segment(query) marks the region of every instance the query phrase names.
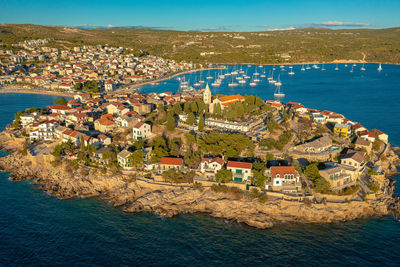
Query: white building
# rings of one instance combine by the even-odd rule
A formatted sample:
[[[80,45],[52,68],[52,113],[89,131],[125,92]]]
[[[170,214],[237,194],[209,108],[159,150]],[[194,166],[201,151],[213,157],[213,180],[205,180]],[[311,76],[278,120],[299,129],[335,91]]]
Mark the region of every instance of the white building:
[[[138,122],[133,128],[133,138],[134,140],[138,140],[145,139],[151,136],[151,125],[143,122]]]
[[[202,158],[201,163],[201,171],[202,173],[206,172],[210,172],[215,173],[220,170],[223,166],[224,165],[224,161],[222,158],[216,157],[214,158]]]

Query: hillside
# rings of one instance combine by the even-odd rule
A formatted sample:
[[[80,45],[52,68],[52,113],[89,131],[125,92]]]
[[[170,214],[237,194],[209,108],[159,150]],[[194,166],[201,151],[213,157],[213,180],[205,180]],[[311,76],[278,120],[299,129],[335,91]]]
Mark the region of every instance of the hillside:
[[[173,59],[197,62],[220,63],[280,63],[284,62],[295,63],[318,61],[319,62],[331,62],[337,60],[364,60],[368,62],[400,63],[400,28],[393,28],[373,30],[369,29],[343,30],[319,29],[314,28],[285,31],[275,31],[235,33],[231,32],[193,32],[158,30],[125,28],[93,29],[88,30],[62,27],[24,24],[19,25],[4,24],[0,26],[0,42],[3,48],[10,48],[13,43],[25,40],[44,38],[55,38],[55,42],[50,45],[64,49],[68,47],[79,46],[85,44],[106,44],[114,46],[122,46],[131,48],[137,53],[145,52]],[[279,54],[290,54],[290,58],[287,62]]]

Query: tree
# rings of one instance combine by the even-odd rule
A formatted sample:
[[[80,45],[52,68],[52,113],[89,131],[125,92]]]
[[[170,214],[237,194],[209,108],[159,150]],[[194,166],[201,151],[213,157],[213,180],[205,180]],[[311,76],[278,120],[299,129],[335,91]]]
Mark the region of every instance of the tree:
[[[168,131],[174,131],[175,129],[175,119],[172,113],[170,111],[167,115],[167,122],[166,127]]]
[[[205,129],[204,128],[204,117],[202,113],[199,117],[198,129],[201,130]]]
[[[54,101],[54,104],[58,105],[67,106],[67,102],[65,98],[63,97],[59,98],[58,100]]]
[[[193,125],[195,122],[195,117],[193,113],[191,112],[190,112],[187,117],[187,121],[186,121],[188,125]]]
[[[266,156],[266,161],[270,161],[274,160],[274,155],[270,153],[267,153]]]
[[[215,178],[217,182],[222,183],[229,183],[227,182],[232,181],[232,172],[224,168],[222,168],[216,173]]]
[[[307,178],[315,184],[319,178],[320,176],[318,168],[316,164],[310,164],[305,168],[305,172],[304,173]]]
[[[142,167],[144,163],[144,161],[145,153],[141,150],[135,150],[129,157],[130,162],[131,160],[132,165],[134,165],[136,169]]]

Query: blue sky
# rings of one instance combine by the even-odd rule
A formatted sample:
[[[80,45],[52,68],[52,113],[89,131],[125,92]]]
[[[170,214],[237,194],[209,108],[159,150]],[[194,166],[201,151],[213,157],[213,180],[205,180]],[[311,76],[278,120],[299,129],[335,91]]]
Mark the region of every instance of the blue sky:
[[[400,26],[400,0],[307,0],[300,1],[288,0],[188,0],[145,0],[139,1],[131,0],[8,0],[0,0],[0,23],[28,23],[46,25],[75,26],[80,25],[103,26],[141,26],[165,29],[214,31],[255,31],[288,28],[318,27],[341,28],[383,28]]]

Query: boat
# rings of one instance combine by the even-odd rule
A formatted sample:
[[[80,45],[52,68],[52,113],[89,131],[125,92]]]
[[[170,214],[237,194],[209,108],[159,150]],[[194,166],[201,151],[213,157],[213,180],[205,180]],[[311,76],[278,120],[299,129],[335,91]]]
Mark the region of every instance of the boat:
[[[311,69],[311,68],[308,64],[306,68],[307,70]]]
[[[313,66],[314,69],[319,69],[319,66],[315,64]]]
[[[326,70],[324,66],[324,64],[322,64],[321,71],[325,71]]]
[[[242,79],[243,80],[239,80],[238,83],[241,84],[245,84],[246,82],[246,80]]]
[[[282,84],[280,80],[280,75],[278,75],[278,79],[275,83],[276,86],[281,86]]]
[[[293,71],[293,67],[292,66],[288,67],[290,68],[290,72],[287,74],[291,75],[294,75],[295,73]]]
[[[272,70],[275,70],[276,69],[275,66],[274,64]]]
[[[274,74],[272,70],[272,73],[270,77],[268,77],[268,81],[269,83],[273,83],[274,84],[276,82],[273,78],[273,74]]]
[[[250,64],[246,66],[249,68],[252,66]]]
[[[352,74],[354,67],[354,65],[353,65],[350,71]]]
[[[233,82],[233,76],[232,79],[231,83],[228,84],[229,87],[234,87],[238,86],[238,83]]]
[[[215,82],[211,84],[213,87],[219,87],[221,84],[222,83],[216,82]]]
[[[378,71],[382,71],[382,67],[380,63],[379,66],[377,69]]]
[[[282,91],[281,93],[280,86],[277,86],[276,91],[275,89],[274,97],[277,99],[281,99],[285,97],[285,95]]]
[[[254,82],[250,82],[249,85],[252,86],[256,86],[258,84]]]
[[[361,71],[365,71],[366,70],[364,66],[364,63],[360,69]]]
[[[305,71],[304,65],[303,63],[301,70],[301,71]]]
[[[336,71],[339,70],[338,65],[337,63],[335,69]]]
[[[261,68],[264,66],[262,65],[257,66],[260,68]]]
[[[257,71],[252,74],[256,76],[260,75]]]
[[[347,64],[343,65],[347,68],[348,65]]]
[[[193,84],[195,87],[198,87],[202,85],[198,82]]]
[[[256,78],[252,81],[256,82],[260,82],[260,79]]]

